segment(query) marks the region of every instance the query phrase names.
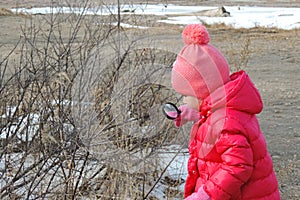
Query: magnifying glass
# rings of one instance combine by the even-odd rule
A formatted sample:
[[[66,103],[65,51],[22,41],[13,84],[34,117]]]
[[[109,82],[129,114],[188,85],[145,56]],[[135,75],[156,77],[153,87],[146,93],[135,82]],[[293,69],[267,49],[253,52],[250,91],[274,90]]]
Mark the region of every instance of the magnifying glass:
[[[162,108],[164,114],[168,119],[172,120],[176,119],[179,116],[181,112],[177,107],[176,105],[170,102],[168,102],[164,104]]]

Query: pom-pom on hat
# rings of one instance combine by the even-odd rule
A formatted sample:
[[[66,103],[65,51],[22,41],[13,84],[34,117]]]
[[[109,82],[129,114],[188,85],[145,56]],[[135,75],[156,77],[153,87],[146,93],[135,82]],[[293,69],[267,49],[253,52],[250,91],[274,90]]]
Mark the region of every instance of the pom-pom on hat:
[[[182,33],[182,37],[184,44],[183,48],[178,55],[173,67],[172,72],[172,85],[175,91],[183,95],[196,97],[202,100],[211,94],[214,90],[228,82],[230,78],[229,77],[230,70],[227,61],[220,51],[213,46],[209,44],[210,38],[209,34],[207,30],[203,25],[199,24],[192,24],[185,27]]]
[[[185,27],[185,28],[182,33],[182,37],[184,42],[184,44],[188,45],[193,44],[200,44],[198,45],[204,44],[208,44],[210,40],[209,34],[206,28],[203,26],[199,24],[192,24],[190,25]]]

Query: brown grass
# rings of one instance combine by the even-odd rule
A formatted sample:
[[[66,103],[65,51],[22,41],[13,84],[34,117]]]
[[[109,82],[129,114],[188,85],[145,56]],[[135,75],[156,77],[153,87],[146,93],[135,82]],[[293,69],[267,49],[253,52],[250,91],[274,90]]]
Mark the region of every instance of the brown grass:
[[[16,15],[10,10],[5,8],[1,8],[0,6],[0,16],[11,16]]]

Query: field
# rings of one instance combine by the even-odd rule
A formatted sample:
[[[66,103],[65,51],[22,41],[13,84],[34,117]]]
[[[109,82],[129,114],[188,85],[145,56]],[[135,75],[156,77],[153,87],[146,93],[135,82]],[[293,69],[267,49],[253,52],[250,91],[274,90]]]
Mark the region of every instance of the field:
[[[211,43],[222,51],[228,60],[232,71],[243,69],[247,71],[262,95],[264,106],[263,112],[258,117],[268,145],[268,149],[272,157],[279,184],[282,199],[289,199],[296,200],[300,198],[300,160],[299,156],[300,146],[300,114],[300,56],[300,30],[282,30],[274,28],[270,29],[260,27],[249,29],[235,29],[220,24],[216,25],[209,25],[208,29],[211,35]],[[180,35],[183,27],[178,25],[171,25],[160,23],[156,23],[155,20],[163,18],[163,16],[149,16],[143,17],[137,16],[133,19],[128,17],[124,17],[124,22],[134,22],[138,25],[152,27],[146,30],[128,30],[127,33],[132,33],[136,38],[140,37],[143,42],[139,43],[141,49],[146,41],[153,45],[152,48],[161,49],[172,54],[176,54],[182,46]],[[6,14],[2,16],[0,12],[0,61],[6,57],[18,42],[22,33],[21,27],[29,18],[37,23],[44,17],[39,15],[33,16],[17,15],[12,15]],[[47,1],[30,0],[20,2],[5,0],[0,3],[0,8],[26,7],[47,5]],[[251,1],[253,5],[300,7],[300,4],[295,1]],[[221,1],[201,1],[198,5],[219,5]],[[232,1],[226,1],[227,5],[240,5],[247,4],[247,1]],[[17,51],[10,55],[11,60],[18,59],[20,52]],[[185,4],[180,1],[163,1],[170,3]],[[188,1],[190,5],[196,4],[196,1]],[[38,40],[36,45],[40,45],[43,41]],[[79,36],[83,36],[84,32],[79,32]],[[65,27],[69,27],[66,22]],[[170,83],[164,83],[166,86]]]

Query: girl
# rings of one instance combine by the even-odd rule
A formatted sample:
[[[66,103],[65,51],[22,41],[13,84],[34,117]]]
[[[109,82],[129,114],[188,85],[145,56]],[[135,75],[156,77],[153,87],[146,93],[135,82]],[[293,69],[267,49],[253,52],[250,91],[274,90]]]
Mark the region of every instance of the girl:
[[[263,104],[259,93],[245,71],[240,71],[230,75],[228,64],[223,55],[213,46],[209,44],[210,38],[206,28],[199,24],[193,24],[185,27],[182,34],[183,41],[185,45],[178,55],[172,70],[172,85],[175,91],[185,96],[184,101],[185,105],[179,107],[181,114],[175,120],[176,126],[181,126],[188,121],[194,121],[190,136],[189,149],[190,157],[188,163],[188,176],[186,180],[184,195],[185,200],[247,200],[276,200],[280,199],[277,180],[273,169],[271,157],[267,151],[266,143],[255,114],[262,112]]]

